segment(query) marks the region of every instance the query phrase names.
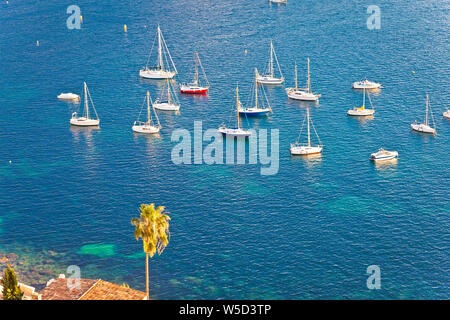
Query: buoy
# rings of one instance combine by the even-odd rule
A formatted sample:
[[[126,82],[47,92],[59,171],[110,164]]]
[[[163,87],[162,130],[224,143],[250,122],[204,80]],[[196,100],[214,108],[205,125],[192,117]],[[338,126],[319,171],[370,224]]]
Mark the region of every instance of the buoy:
[[[12,160],[9,160],[10,165],[12,162]]]
[[[127,32],[127,26],[128,25],[124,24],[124,32]]]
[[[415,71],[412,71],[413,74],[415,74]]]
[[[247,53],[247,49],[246,48],[244,52],[246,56]]]
[[[82,15],[80,15],[80,16],[80,20],[82,23],[83,19]]]
[[[36,43],[37,46],[39,46],[39,40],[37,40]]]

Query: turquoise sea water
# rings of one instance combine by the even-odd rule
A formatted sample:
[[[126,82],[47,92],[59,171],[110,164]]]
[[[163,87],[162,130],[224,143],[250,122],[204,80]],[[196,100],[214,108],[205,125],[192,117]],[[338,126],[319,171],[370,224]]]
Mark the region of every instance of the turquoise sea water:
[[[170,243],[163,255],[150,261],[151,294],[158,299],[198,298],[327,299],[449,298],[449,250],[450,122],[441,117],[449,104],[449,5],[441,1],[289,1],[287,6],[270,5],[268,1],[112,1],[76,1],[83,17],[82,30],[68,30],[66,8],[73,3],[12,1],[0,5],[0,240],[0,250],[14,252],[25,246],[35,253],[46,249],[65,254],[62,270],[71,264],[80,265],[82,277],[105,279],[145,290],[145,269],[140,243],[135,241],[130,221],[140,204],[152,202],[166,206],[172,218]],[[203,120],[203,128],[215,128],[228,118],[234,98],[234,86],[239,82],[243,97],[248,96],[254,67],[262,69],[267,61],[269,42],[272,38],[288,86],[293,84],[295,60],[299,66],[299,82],[304,83],[307,57],[311,58],[312,88],[323,95],[318,105],[288,101],[282,86],[266,88],[274,113],[267,118],[249,120],[254,128],[280,129],[280,165],[278,175],[261,176],[259,165],[174,165],[170,159],[172,130],[182,128],[192,131],[194,120]],[[131,126],[136,117],[147,89],[155,98],[162,83],[139,80],[138,69],[145,63],[159,23],[178,70],[178,80],[187,80],[191,73],[193,51],[197,49],[212,86],[207,97],[180,96],[181,114],[160,114],[163,129],[159,137],[145,137],[132,134]],[[60,92],[81,92],[82,80],[87,82],[102,122],[99,130],[70,128],[69,117],[79,106],[55,100]],[[288,144],[296,139],[308,105],[325,150],[319,159],[290,158]],[[376,109],[375,119],[363,121],[346,116],[346,110],[362,103],[362,94],[350,88],[352,82],[368,76],[385,87],[371,97]],[[425,95],[429,93],[439,135],[432,137],[410,132],[409,123],[424,118]],[[368,162],[368,156],[380,147],[397,150],[401,156],[396,164],[381,166]],[[367,5],[376,4],[381,8],[381,30],[367,30]],[[381,290],[367,290],[367,266],[380,265],[382,279]]]

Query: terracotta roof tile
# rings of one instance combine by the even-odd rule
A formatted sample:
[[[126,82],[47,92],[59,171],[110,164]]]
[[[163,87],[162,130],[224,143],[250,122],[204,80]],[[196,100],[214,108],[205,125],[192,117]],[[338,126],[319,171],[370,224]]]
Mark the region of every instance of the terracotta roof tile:
[[[79,300],[143,300],[146,298],[146,294],[143,292],[124,287],[119,285],[108,282],[102,280],[98,280],[88,291],[79,298]]]
[[[97,281],[92,279],[80,279],[80,288],[75,288],[69,289],[67,285],[67,279],[63,278],[59,278],[50,280],[46,287],[41,292],[41,300],[77,300],[93,286]]]

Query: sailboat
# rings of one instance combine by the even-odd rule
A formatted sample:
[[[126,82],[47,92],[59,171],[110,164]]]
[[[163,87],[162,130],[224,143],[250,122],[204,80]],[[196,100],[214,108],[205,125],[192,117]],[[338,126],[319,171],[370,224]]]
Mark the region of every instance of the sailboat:
[[[287,4],[287,0],[269,0],[270,2],[280,4]]]
[[[264,104],[262,108],[258,105],[258,80],[257,82],[258,71],[256,67],[255,69],[255,73],[254,92],[254,104],[253,106],[243,107],[241,103],[239,103],[239,114],[251,115],[254,116],[265,115],[270,112],[271,112],[271,108],[269,104],[268,103],[268,107],[264,107]],[[267,99],[262,98],[261,100],[263,104],[265,99],[266,101]],[[264,91],[263,90],[263,95],[260,95],[265,97]]]
[[[360,107],[356,107],[352,109],[348,110],[347,114],[350,116],[371,116],[373,115],[375,111],[373,108],[373,106],[370,99],[369,93],[367,93],[368,98],[369,96],[369,101],[372,107],[372,109],[366,109],[365,106],[365,102],[366,90],[364,87],[363,94],[363,105]]]
[[[156,119],[157,125],[153,125],[152,123],[152,119],[150,109],[150,95],[148,90],[147,93],[147,97],[146,95],[147,105],[147,121],[145,122],[139,121],[139,116],[138,119],[134,123],[132,127],[132,131],[139,133],[153,134],[159,132],[161,127],[157,114],[153,105],[153,110]]]
[[[424,133],[430,133],[434,135],[436,135],[436,131],[435,127],[434,118],[432,113],[431,108],[429,105],[429,98],[427,94],[426,109],[425,122],[423,123],[419,123],[416,121],[412,124],[411,125],[412,130]],[[429,123],[428,112],[429,108],[432,119],[434,128],[433,126],[432,128]]]
[[[217,129],[219,132],[227,136],[246,137],[250,136],[252,132],[248,130],[246,130],[240,127],[240,123],[239,110],[241,104],[239,98],[239,90],[237,85],[236,90],[236,124],[237,124],[235,128],[228,128],[227,126],[223,125]]]
[[[167,83],[167,101],[163,96],[163,91],[161,94],[159,98],[153,103],[153,107],[160,110],[169,111],[177,111],[181,108],[174,90],[173,89],[172,84],[172,80],[166,79]]]
[[[382,88],[382,85],[379,83],[374,82],[367,79],[363,79],[365,80],[355,82],[352,84],[352,88],[355,89],[377,89]]]
[[[270,56],[268,68],[267,72],[265,74],[261,75],[258,74],[257,79],[258,82],[262,84],[280,84],[284,82],[284,78],[281,71],[275,51],[273,45],[272,41],[271,39],[270,46]],[[280,78],[276,78],[275,75],[274,65],[274,61],[275,59],[280,76]]]
[[[295,65],[295,88],[286,88],[286,92],[289,98],[297,100],[308,101],[317,101],[321,95],[320,94],[316,94],[311,92],[310,76],[310,61],[308,57],[307,60],[307,88],[302,89],[298,88],[297,81],[297,65]]]
[[[77,112],[72,113],[72,118],[70,119],[70,123],[71,125],[80,126],[95,126],[99,125],[100,121],[92,100],[88,89],[85,81],[84,84],[84,107],[83,114],[82,116],[78,116]],[[94,119],[90,117],[89,108],[88,97],[91,102],[96,118]]]
[[[203,94],[207,92],[209,88],[210,85],[207,78],[197,52],[195,52],[195,59],[194,57],[195,63],[195,69],[194,78],[193,82],[186,84],[181,84],[180,89],[181,93],[194,94]],[[199,73],[198,66],[200,66],[202,72],[205,79],[205,83],[201,84],[199,81]]]
[[[300,144],[297,139],[296,143],[291,144],[290,151],[291,155],[305,155],[316,154],[321,153],[323,149],[323,145],[321,145],[319,136],[318,135],[311,120],[310,119],[310,112],[308,107],[307,109],[307,131],[308,143],[306,144]],[[310,123],[312,125],[317,137],[318,141],[319,141],[319,145],[314,145],[316,146],[311,145],[310,127]],[[301,135],[301,131],[299,137],[299,139]]]
[[[151,54],[153,50],[153,45],[147,62],[145,67],[141,69],[139,73],[140,77],[150,79],[171,79],[177,74],[177,70],[175,66],[161,31],[159,24],[157,28],[158,53],[157,57],[156,66],[150,67],[149,68],[148,63],[151,57]],[[169,61],[167,58],[168,55]]]

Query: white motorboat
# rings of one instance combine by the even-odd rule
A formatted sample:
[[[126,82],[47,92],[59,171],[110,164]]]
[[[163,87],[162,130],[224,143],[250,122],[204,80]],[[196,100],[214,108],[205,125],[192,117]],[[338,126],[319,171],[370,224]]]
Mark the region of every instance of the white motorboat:
[[[156,109],[166,111],[178,111],[180,108],[180,104],[177,97],[172,85],[172,80],[166,79],[167,87],[167,91],[163,90],[157,100],[153,103],[153,107]],[[167,97],[164,96],[164,92],[167,92]]]
[[[360,107],[356,107],[347,111],[347,114],[350,116],[371,116],[373,115],[375,111],[371,102],[369,93],[367,91],[367,95],[369,99],[369,101],[372,107],[372,109],[369,109],[365,108],[365,102],[366,90],[364,87],[363,96],[363,105]]]
[[[418,123],[417,120],[413,123],[411,125],[411,129],[418,132],[431,134],[435,135],[437,134],[436,132],[434,119],[433,114],[431,110],[431,106],[429,106],[429,98],[427,94],[426,109],[425,122],[423,123]],[[428,110],[430,110],[430,112],[433,124],[433,127],[430,126],[428,114]]]
[[[72,117],[70,120],[70,124],[76,126],[98,126],[100,122],[99,118],[92,100],[88,89],[86,84],[84,81],[84,108],[82,116],[78,116],[77,112],[72,113]],[[91,118],[90,116],[88,98],[91,101],[92,107],[96,116],[96,118]]]
[[[177,74],[177,70],[175,66],[161,31],[158,24],[157,31],[157,40],[158,52],[157,57],[156,66],[152,67],[147,66],[152,55],[153,45],[147,62],[145,67],[141,69],[139,73],[140,77],[148,79],[171,79]]]
[[[378,83],[364,79],[364,80],[356,82],[353,83],[352,86],[353,89],[377,89],[382,88],[382,84]]]
[[[317,154],[321,153],[323,149],[323,145],[320,143],[320,139],[310,119],[310,115],[309,108],[307,108],[307,114],[306,118],[307,122],[307,136],[308,140],[307,144],[300,144],[299,141],[303,127],[303,125],[298,138],[296,142],[291,144],[290,149],[291,156],[292,155],[306,155]],[[310,128],[310,122],[312,125],[316,135],[319,142],[319,144],[317,145],[311,145]]]
[[[443,117],[447,119],[450,119],[450,110],[447,110],[447,111],[443,113]]]
[[[263,86],[259,84],[257,80],[258,72],[255,67],[255,80],[253,85],[254,87],[254,93],[249,100],[252,100],[249,106],[245,107],[239,102],[239,114],[243,114],[251,116],[256,116],[265,115],[272,111],[266,95],[265,94]],[[261,87],[262,94],[258,95],[258,86],[262,86]],[[264,105],[267,101],[267,107]],[[262,100],[259,102],[258,104],[258,100]]]
[[[152,118],[150,110],[150,95],[148,90],[147,93],[147,98],[146,96],[147,104],[147,121],[145,122],[139,121],[139,117],[138,115],[138,120],[135,121],[132,127],[133,131],[138,133],[151,134],[157,133],[160,131],[161,127],[158,117],[153,105],[153,111],[155,115],[156,121],[156,125],[153,124]],[[141,111],[142,113],[142,109],[141,107]]]
[[[307,101],[318,101],[321,95],[319,94],[313,93],[311,92],[310,75],[310,61],[308,57],[307,60],[307,88],[304,89],[298,88],[297,77],[297,65],[295,65],[295,88],[286,88],[285,90],[289,98],[296,100]]]
[[[370,156],[370,160],[377,161],[384,161],[388,160],[397,159],[398,157],[398,152],[396,151],[389,151],[385,150],[382,148],[380,148],[377,153],[372,153]]]
[[[270,55],[268,67],[266,72],[262,75],[257,74],[257,81],[262,84],[269,84],[276,85],[281,84],[284,82],[284,78],[281,71],[275,51],[273,45],[272,41],[271,39],[270,46]],[[277,69],[279,72],[279,77],[275,77],[274,61],[275,61],[277,65]]]
[[[240,127],[240,120],[239,111],[241,103],[240,104],[239,95],[239,91],[237,86],[236,89],[236,127],[228,127],[225,125],[221,125],[218,129],[219,132],[226,136],[244,137],[248,137],[253,133],[249,130],[247,130]]]
[[[62,93],[56,97],[60,100],[75,101],[79,101],[80,100],[80,96],[76,94],[72,93]]]

